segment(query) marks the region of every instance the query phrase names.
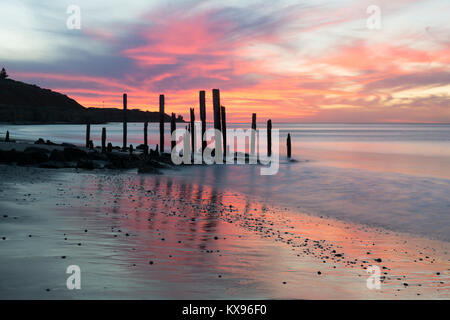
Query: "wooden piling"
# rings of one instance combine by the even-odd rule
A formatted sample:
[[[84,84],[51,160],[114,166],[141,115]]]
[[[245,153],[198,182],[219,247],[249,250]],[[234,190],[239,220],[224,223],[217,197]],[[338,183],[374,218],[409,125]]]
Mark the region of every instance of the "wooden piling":
[[[222,150],[221,139],[222,139],[221,135],[221,131],[220,110],[220,93],[219,89],[213,89],[213,103],[214,125],[214,129],[215,129],[220,132],[215,134],[215,155],[220,158],[220,155],[223,155]]]
[[[104,126],[102,129],[102,153],[106,153],[106,129]]]
[[[148,155],[148,121],[145,121],[144,126],[144,155]]]
[[[252,121],[251,128],[252,130],[251,135],[250,150],[250,154],[251,156],[255,156],[256,154],[256,113],[253,113],[252,116]]]
[[[176,141],[172,140],[172,138],[173,134],[176,129],[176,122],[175,113],[172,113],[171,118],[171,130],[170,128],[171,136],[171,150],[173,150],[174,149],[176,145]]]
[[[226,126],[226,108],[223,106],[221,106],[221,116],[222,124],[221,122],[223,145],[223,150],[225,154],[226,155],[227,155],[226,150],[227,152],[227,140],[226,133],[227,135]]]
[[[5,140],[5,142],[9,142],[10,141],[9,132],[8,130],[6,133]]]
[[[127,144],[127,94],[124,93],[123,96],[123,150],[126,150]]]
[[[291,158],[291,138],[290,133],[288,133],[287,140],[287,157],[290,158]]]
[[[159,148],[161,155],[164,151],[164,111],[165,99],[163,94],[161,94],[159,98],[159,103],[160,123],[159,125],[160,129],[160,141]]]
[[[270,119],[267,122],[267,154],[269,158],[272,154],[272,123]]]
[[[201,126],[201,130],[202,152],[202,156],[207,145],[207,141],[203,141],[204,136],[206,131],[206,109],[205,94],[205,90],[204,92],[203,90],[199,92],[199,98],[200,112]]]
[[[133,146],[134,145],[130,144],[129,149],[129,154],[132,155],[134,150]]]
[[[221,130],[220,113],[220,93],[219,89],[213,89],[213,103],[214,123],[214,128],[220,131]]]
[[[111,142],[109,142],[107,146],[107,153],[111,153],[113,148],[113,147]]]
[[[89,148],[90,136],[90,123],[88,122],[86,126],[86,148]]]
[[[195,113],[194,108],[190,108],[190,130],[191,138],[192,154],[194,154],[196,149],[195,130]]]

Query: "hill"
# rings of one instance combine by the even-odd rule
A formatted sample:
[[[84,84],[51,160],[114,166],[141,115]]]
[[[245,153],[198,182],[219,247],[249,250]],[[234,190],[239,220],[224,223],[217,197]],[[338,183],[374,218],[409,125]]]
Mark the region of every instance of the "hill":
[[[123,113],[122,109],[108,108],[85,108],[76,101],[68,96],[54,91],[11,79],[0,79],[0,122],[27,123],[85,123],[89,120],[91,123],[120,122],[123,118]],[[159,112],[142,111],[138,109],[133,109],[127,111],[127,117],[129,122],[142,122],[146,121],[155,122],[159,121]],[[165,122],[170,122],[170,116],[165,113]],[[177,122],[183,122],[183,117],[178,115]]]

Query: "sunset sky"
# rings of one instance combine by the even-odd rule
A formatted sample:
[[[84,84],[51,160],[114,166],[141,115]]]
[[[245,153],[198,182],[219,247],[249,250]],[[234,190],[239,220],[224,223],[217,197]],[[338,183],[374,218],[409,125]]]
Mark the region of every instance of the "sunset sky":
[[[341,1],[239,1],[93,0],[0,0],[0,67],[4,66],[12,79],[32,83],[67,94],[86,107],[121,107],[122,92],[128,93],[130,107],[156,111],[160,92],[166,94],[166,111],[178,113],[188,118],[189,107],[198,107],[198,90],[207,90],[208,116],[211,121],[211,88],[220,88],[222,102],[231,121],[250,121],[252,112],[256,112],[259,119],[270,117],[279,122],[450,122],[450,1],[391,0]],[[66,27],[67,7],[73,3],[81,8],[81,30],[71,30]],[[369,29],[366,24],[370,15],[365,11],[371,4],[381,8],[381,29]]]

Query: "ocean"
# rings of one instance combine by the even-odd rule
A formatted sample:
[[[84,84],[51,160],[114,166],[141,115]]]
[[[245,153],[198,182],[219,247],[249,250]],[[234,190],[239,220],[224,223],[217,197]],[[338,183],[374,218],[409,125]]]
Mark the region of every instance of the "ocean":
[[[273,122],[273,129],[280,129],[280,167],[277,175],[261,176],[259,166],[226,165],[210,166],[192,166],[168,172],[174,179],[195,184],[207,184],[220,190],[235,191],[278,206],[283,206],[313,215],[330,217],[358,223],[450,241],[450,125],[446,124],[290,124]],[[11,139],[48,139],[54,142],[66,142],[83,145],[85,140],[85,125],[0,125],[0,137],[9,129]],[[107,141],[121,146],[122,136],[122,123],[111,123],[104,125],[91,125],[91,137],[96,145],[100,144],[101,128],[107,127]],[[143,123],[128,123],[128,142],[136,146],[142,142]],[[149,125],[149,143],[154,146],[159,142],[157,122]],[[286,134],[291,133],[293,158],[296,162],[287,161],[285,147]],[[244,128],[244,124],[228,123],[228,128]],[[258,129],[264,129],[266,124],[258,123]],[[168,133],[164,145],[170,146]],[[169,133],[169,123],[165,131]],[[185,124],[176,124],[181,128]]]

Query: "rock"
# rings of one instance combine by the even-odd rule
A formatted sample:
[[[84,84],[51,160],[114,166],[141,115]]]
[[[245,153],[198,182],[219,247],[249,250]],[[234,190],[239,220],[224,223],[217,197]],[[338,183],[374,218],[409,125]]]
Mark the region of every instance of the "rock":
[[[89,160],[79,160],[77,163],[77,168],[87,169],[88,170],[92,170],[96,168],[93,161]]]
[[[49,140],[48,140],[44,143],[47,145],[53,145],[53,146],[58,144],[52,142]]]
[[[144,144],[140,144],[135,148],[138,150],[144,150],[145,149],[145,145]]]
[[[48,155],[47,157],[48,150],[39,148],[26,148],[24,152],[22,153],[17,153],[17,163],[21,165],[28,165],[40,163],[48,161]]]
[[[15,150],[16,149],[13,149],[9,151],[4,151],[0,150],[0,162],[3,163],[10,163],[17,162],[18,154]]]
[[[64,148],[64,156],[66,159],[66,161],[76,161],[87,158],[87,153],[84,151],[77,148],[67,147],[69,148]]]
[[[67,143],[62,143],[61,146],[71,148],[77,148],[77,146],[73,144]]]
[[[51,153],[49,159],[51,161],[58,162],[62,162],[66,161],[66,159],[65,155],[63,151],[54,149]]]
[[[68,166],[64,164],[66,163],[64,162],[52,161],[48,161],[43,163],[42,163],[38,166],[41,168],[58,169],[64,168]]]
[[[50,153],[50,151],[49,150],[45,148],[35,147],[28,147],[23,151],[26,153],[31,153],[38,152],[46,154]]]
[[[107,155],[94,151],[95,152],[90,152],[87,154],[87,158],[91,160],[95,160],[108,161],[108,159]]]

